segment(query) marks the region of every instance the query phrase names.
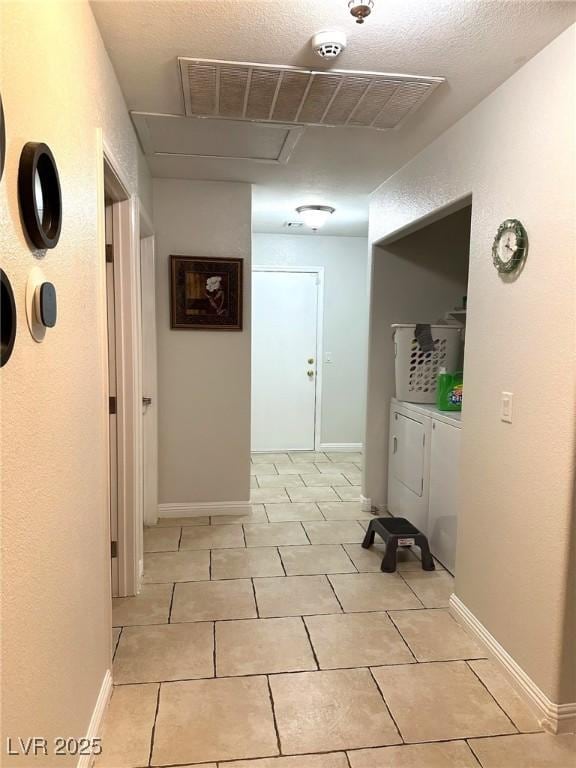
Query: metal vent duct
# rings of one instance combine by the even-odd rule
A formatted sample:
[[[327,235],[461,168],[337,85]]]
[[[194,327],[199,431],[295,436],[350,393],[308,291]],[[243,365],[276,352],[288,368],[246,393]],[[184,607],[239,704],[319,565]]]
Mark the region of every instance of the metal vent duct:
[[[305,125],[344,126],[369,127],[384,130],[394,128],[418,108],[445,79],[441,78],[343,70],[316,71],[286,66],[187,58],[180,57],[179,61],[185,105],[186,115]]]

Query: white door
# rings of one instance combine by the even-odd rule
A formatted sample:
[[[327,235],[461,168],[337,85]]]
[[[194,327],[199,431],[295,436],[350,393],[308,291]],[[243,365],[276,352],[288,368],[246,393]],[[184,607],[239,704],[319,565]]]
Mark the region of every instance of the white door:
[[[318,271],[285,271],[256,268],[253,273],[252,302],[252,451],[315,450],[317,395],[317,356],[319,352],[318,327],[320,278]]]
[[[457,532],[459,468],[461,429],[438,420],[434,420],[432,426],[430,469],[429,514],[429,527],[428,534],[431,551],[446,568],[454,574]]]
[[[157,521],[158,489],[157,432],[157,386],[155,277],[154,236],[141,239],[141,271],[142,371],[143,415],[142,429],[143,439],[143,516],[145,525],[154,525]]]

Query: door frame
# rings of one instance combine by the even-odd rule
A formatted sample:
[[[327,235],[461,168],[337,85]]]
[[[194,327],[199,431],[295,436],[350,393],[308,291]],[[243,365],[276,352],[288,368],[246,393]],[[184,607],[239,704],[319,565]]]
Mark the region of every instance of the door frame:
[[[153,507],[153,512],[149,513],[145,505],[146,497],[144,489],[145,480],[144,473],[146,469],[144,462],[144,423],[142,434],[142,447],[143,455],[142,459],[143,475],[142,479],[143,507],[143,524],[147,526],[156,525],[158,518],[158,455],[157,451],[158,431],[158,398],[157,365],[155,364],[153,374],[153,383],[151,389],[144,391],[144,373],[142,373],[142,396],[152,396],[152,411],[146,414],[146,419],[153,419],[154,460],[155,476],[152,481],[152,486],[155,497]],[[154,296],[155,294],[156,257],[155,246],[155,236],[153,224],[144,208],[140,205],[139,211],[140,217],[140,246],[139,250],[141,270],[140,277],[140,294],[142,298],[142,265],[145,260],[149,260],[153,278]],[[152,355],[156,364],[157,360],[157,352],[156,337],[154,335]],[[142,350],[142,363],[144,363],[144,354]],[[144,411],[144,403],[141,411]]]
[[[140,282],[140,203],[138,197],[129,193],[129,185],[117,160],[105,141],[102,130],[97,128],[97,184],[98,206],[99,278],[98,284],[100,315],[99,327],[102,371],[102,414],[106,448],[107,467],[110,461],[107,308],[105,244],[105,193],[114,200],[112,208],[114,241],[117,392],[117,445],[118,529],[117,553],[118,561],[118,596],[130,596],[139,593],[143,565],[142,420],[141,325]],[[110,479],[108,468],[106,474],[107,502],[107,528],[110,535]]]
[[[316,348],[316,378],[315,401],[314,440],[314,450],[319,452],[321,443],[322,401],[323,355],[324,298],[324,266],[295,266],[273,265],[252,265],[252,272],[275,272],[298,273],[309,273],[316,274],[317,280],[317,289]]]

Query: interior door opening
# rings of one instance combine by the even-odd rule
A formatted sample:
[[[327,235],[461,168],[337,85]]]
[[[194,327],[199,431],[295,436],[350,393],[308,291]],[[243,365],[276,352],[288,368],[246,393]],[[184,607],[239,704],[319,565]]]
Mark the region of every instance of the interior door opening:
[[[313,451],[320,446],[320,409],[323,297],[323,269],[319,267],[288,268],[284,267],[254,267],[252,287],[252,452]]]
[[[143,556],[143,518],[142,509],[143,491],[141,326],[140,275],[138,200],[130,194],[117,166],[103,147],[103,174],[101,184],[102,287],[106,325],[102,352],[106,359],[106,398],[109,444],[109,469],[108,473],[111,576],[111,590],[114,597],[123,597],[137,594],[140,587]]]
[[[117,421],[116,336],[116,310],[114,264],[113,221],[113,199],[105,193],[105,231],[106,289],[107,341],[108,363],[109,463],[109,485],[111,580],[113,598],[119,595],[118,532],[118,444]]]
[[[142,338],[142,423],[143,483],[142,489],[144,525],[155,525],[158,517],[158,428],[157,395],[157,354],[156,331],[155,270],[155,240],[151,223],[141,210],[140,228],[142,237],[140,241],[140,283]]]

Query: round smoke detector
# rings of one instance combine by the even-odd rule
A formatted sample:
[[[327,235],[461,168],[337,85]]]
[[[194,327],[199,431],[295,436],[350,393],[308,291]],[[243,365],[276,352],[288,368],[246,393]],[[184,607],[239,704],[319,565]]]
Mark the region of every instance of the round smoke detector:
[[[334,30],[322,31],[314,35],[311,41],[311,45],[315,53],[322,58],[329,59],[333,59],[340,55],[346,46],[346,35],[342,32]]]

